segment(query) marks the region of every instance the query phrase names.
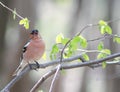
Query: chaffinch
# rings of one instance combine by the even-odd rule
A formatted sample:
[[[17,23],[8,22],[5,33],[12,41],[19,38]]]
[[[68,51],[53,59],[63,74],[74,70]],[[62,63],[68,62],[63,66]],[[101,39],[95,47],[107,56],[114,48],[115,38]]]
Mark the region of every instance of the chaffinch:
[[[33,30],[30,34],[30,41],[24,46],[23,51],[21,62],[17,69],[16,70],[13,74],[13,76],[18,76],[25,67],[30,64],[36,62],[37,64],[37,60],[39,60],[42,56],[44,54],[45,48],[45,44],[40,35],[39,34],[38,30]]]

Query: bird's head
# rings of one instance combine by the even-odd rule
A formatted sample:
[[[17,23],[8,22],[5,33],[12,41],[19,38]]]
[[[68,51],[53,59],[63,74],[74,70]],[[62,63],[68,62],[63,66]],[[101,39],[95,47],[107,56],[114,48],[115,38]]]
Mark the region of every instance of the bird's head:
[[[30,34],[33,35],[38,35],[38,30],[32,30]]]
[[[31,39],[35,39],[39,37],[40,38],[42,37],[39,35],[39,31],[37,30],[32,30],[30,33],[30,37]]]

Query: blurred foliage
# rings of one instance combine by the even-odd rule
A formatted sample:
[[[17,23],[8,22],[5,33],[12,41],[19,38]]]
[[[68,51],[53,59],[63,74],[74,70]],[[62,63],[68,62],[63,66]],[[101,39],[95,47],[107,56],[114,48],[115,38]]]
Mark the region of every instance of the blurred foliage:
[[[115,42],[119,44],[120,44],[120,36],[119,38],[116,34],[113,40]]]

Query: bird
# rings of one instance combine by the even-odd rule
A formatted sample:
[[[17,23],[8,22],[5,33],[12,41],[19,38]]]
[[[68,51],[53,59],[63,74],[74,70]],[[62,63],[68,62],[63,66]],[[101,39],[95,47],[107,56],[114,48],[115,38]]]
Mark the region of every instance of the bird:
[[[34,31],[33,29],[30,33],[29,37],[30,39],[28,43],[27,41],[27,43],[23,48],[21,58],[21,63],[20,64],[13,74],[13,76],[18,76],[21,72],[21,70],[22,72],[27,65],[31,66],[29,65],[35,62],[38,66],[39,65],[37,61],[41,58],[45,51],[45,44],[40,34],[39,35],[39,31],[35,29]]]

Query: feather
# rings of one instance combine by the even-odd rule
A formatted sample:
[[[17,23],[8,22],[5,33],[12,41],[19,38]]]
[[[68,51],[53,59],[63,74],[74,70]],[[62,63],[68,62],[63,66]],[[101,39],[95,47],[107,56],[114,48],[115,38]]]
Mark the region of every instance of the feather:
[[[16,70],[13,74],[13,76],[18,76],[21,72],[28,64],[25,60],[22,60],[22,61]]]

